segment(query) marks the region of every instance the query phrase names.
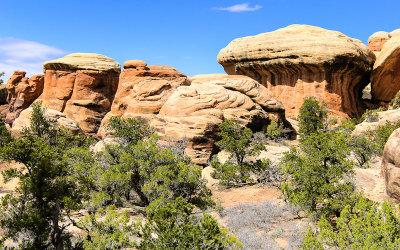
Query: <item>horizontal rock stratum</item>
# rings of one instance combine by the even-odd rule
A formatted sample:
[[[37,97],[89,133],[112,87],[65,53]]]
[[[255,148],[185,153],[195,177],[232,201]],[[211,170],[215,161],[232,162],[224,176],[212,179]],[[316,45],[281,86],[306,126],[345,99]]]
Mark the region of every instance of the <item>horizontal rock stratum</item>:
[[[307,25],[292,25],[275,31],[252,36],[235,39],[228,46],[221,50],[218,56],[218,61],[229,75],[247,75],[261,83],[273,92],[277,98],[283,102],[288,117],[296,117],[303,102],[304,97],[315,96],[318,100],[327,102],[328,108],[339,116],[359,117],[362,113],[361,102],[361,91],[369,82],[369,76],[375,57],[374,53],[360,41],[349,37],[339,32]]]

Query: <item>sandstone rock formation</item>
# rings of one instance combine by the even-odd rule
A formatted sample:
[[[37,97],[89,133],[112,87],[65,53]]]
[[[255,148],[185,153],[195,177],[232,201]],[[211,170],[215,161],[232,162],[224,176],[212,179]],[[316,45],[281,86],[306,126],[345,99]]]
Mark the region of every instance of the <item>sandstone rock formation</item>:
[[[396,93],[400,90],[400,35],[398,36],[393,36],[390,40],[385,43],[382,50],[377,58],[371,75],[372,91],[371,93],[374,100],[388,102],[395,97]]]
[[[369,131],[369,130],[373,131],[377,129],[378,127],[383,126],[388,122],[393,123],[400,121],[400,109],[393,109],[395,110],[390,110],[378,112],[378,120],[374,122],[370,122],[364,121],[356,126],[352,133],[352,136],[358,136],[363,134]]]
[[[218,61],[229,75],[247,75],[266,86],[285,105],[287,117],[296,117],[303,102],[304,97],[315,96],[318,100],[327,102],[328,108],[339,116],[359,117],[362,113],[361,102],[362,89],[369,83],[369,74],[376,56],[360,41],[349,37],[339,32],[306,25],[293,25],[271,32],[237,39],[233,41],[225,48],[221,50],[218,56]]]
[[[128,117],[133,115],[131,114],[158,114],[161,108],[173,92],[180,86],[189,85],[190,83],[186,75],[177,71],[176,69],[166,66],[148,66],[144,61],[136,60],[130,60],[123,64],[124,69],[120,75],[118,90],[116,94],[110,111],[106,116],[104,122],[108,121],[108,118],[113,116]]]
[[[258,129],[266,125],[272,120],[281,123],[285,122],[283,105],[273,95],[269,90],[252,79],[245,76],[230,76],[222,74],[218,75],[202,75],[191,78],[191,85],[189,86],[186,78],[182,81],[182,76],[175,75],[175,80],[180,85],[173,85],[173,91],[168,92],[171,88],[160,87],[164,91],[158,91],[156,97],[146,100],[145,104],[150,107],[153,101],[158,110],[143,108],[139,105],[140,109],[129,105],[138,105],[138,101],[132,99],[123,106],[121,101],[120,88],[113,104],[112,110],[104,119],[99,134],[105,136],[104,127],[111,116],[117,115],[126,118],[138,118],[145,119],[161,136],[161,143],[168,143],[182,140],[187,141],[186,152],[196,164],[206,164],[215,149],[214,143],[218,138],[218,126],[226,119],[232,119],[243,125]],[[137,95],[131,86],[131,95],[137,99]],[[125,69],[121,75],[120,87],[123,81]],[[128,112],[121,112],[119,106],[123,107],[122,111],[132,110]],[[164,96],[168,98],[159,98]]]
[[[400,129],[396,129],[389,138],[385,146],[381,168],[382,173],[385,179],[386,189],[388,195],[393,198],[400,200]]]
[[[69,118],[77,122],[85,133],[92,134],[96,134],[102,119],[110,110],[112,102],[118,86],[118,79],[120,71],[120,65],[112,59],[103,55],[88,53],[74,53],[66,56],[62,58],[44,63],[45,81],[43,94],[38,98],[46,107],[62,112]]]
[[[389,33],[384,31],[379,31],[370,36],[368,40],[368,48],[374,52],[379,52],[381,51],[383,46],[390,38],[391,37]]]
[[[76,123],[76,122],[66,117],[66,115],[56,110],[50,109],[45,109],[44,115],[51,119],[52,120],[57,122],[60,126],[65,128],[72,132],[73,134],[77,134],[83,131],[80,128]],[[30,125],[30,121],[32,109],[32,107],[29,107],[21,112],[18,118],[15,120],[11,129],[12,134],[16,136],[20,135],[24,128],[25,127],[29,127]]]
[[[44,85],[44,75],[36,75],[29,78],[25,76],[27,72],[21,71],[14,71],[13,75],[11,76],[6,85],[7,90],[8,94],[7,98],[8,106],[7,114],[5,119],[6,123],[11,124],[16,120],[22,111],[30,106],[34,102],[36,98],[42,94]]]

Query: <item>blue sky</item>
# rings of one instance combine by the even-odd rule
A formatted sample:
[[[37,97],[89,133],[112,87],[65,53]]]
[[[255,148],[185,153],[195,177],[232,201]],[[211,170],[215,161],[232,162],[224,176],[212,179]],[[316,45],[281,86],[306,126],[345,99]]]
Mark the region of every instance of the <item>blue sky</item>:
[[[347,35],[361,40],[366,43],[369,36],[376,31],[391,31],[400,27],[400,0],[363,1],[339,0],[330,1],[260,0],[169,0],[108,0],[0,0],[0,72],[5,71],[9,77],[13,70],[25,70],[30,75],[41,72],[41,66],[44,61],[61,57],[66,54],[76,52],[90,52],[99,53],[110,57],[121,63],[129,59],[142,59],[150,65],[162,64],[175,67],[180,71],[190,76],[211,73],[223,73],[222,67],[217,63],[216,58],[219,51],[235,38],[272,31],[293,24],[307,24],[340,31]]]

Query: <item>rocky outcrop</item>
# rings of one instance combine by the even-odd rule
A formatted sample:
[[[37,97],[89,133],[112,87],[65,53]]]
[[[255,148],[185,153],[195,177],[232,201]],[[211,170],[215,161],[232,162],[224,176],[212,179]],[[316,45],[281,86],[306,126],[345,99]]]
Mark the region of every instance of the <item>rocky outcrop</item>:
[[[352,136],[359,136],[368,132],[369,131],[373,131],[377,130],[378,127],[383,126],[388,122],[393,124],[398,122],[399,120],[400,122],[400,109],[393,109],[395,110],[390,110],[377,112],[378,115],[377,120],[372,122],[364,121],[356,126],[352,133]]]
[[[35,100],[35,99],[42,94],[44,85],[44,75],[36,75],[29,78],[25,76],[27,72],[21,71],[14,71],[13,75],[11,76],[6,85],[7,90],[8,94],[7,98],[8,106],[5,122],[11,125],[24,109],[28,108]]]
[[[62,127],[67,129],[74,134],[77,134],[83,131],[79,128],[79,127],[76,122],[66,117],[66,115],[56,110],[49,109],[45,109],[44,111],[44,115],[49,118],[53,121],[58,123],[58,125]],[[25,127],[29,127],[30,125],[31,114],[33,109],[34,108],[30,107],[21,112],[19,117],[15,120],[11,129],[11,133],[16,136],[20,135]]]
[[[382,173],[385,179],[386,189],[388,195],[393,198],[400,200],[400,129],[396,129],[389,138],[385,146],[383,154],[383,158],[381,168]]]
[[[282,123],[284,122],[284,109],[282,103],[277,100],[269,90],[252,79],[245,76],[230,76],[222,74],[216,75],[202,75],[191,78],[191,83],[189,87],[186,82],[174,87],[174,91],[164,93],[168,94],[168,98],[157,112],[148,112],[148,108],[139,110],[134,107],[125,106],[125,110],[134,110],[134,112],[126,112],[119,115],[125,118],[140,118],[148,121],[150,125],[157,131],[161,138],[161,143],[168,144],[183,140],[187,142],[185,152],[198,164],[206,164],[215,149],[214,143],[218,138],[219,125],[226,119],[231,119],[245,126],[260,130],[272,120]],[[98,132],[104,136],[105,126],[108,118],[119,113],[113,111],[104,119],[102,129]],[[158,98],[153,98],[156,107],[160,107]],[[117,102],[118,93],[112,107],[114,111],[114,106]],[[152,100],[148,100],[147,105],[151,105]],[[136,106],[138,102],[130,102]]]
[[[120,75],[118,90],[116,94],[110,111],[106,116],[103,122],[107,122],[109,117],[115,116],[124,117],[132,116],[134,114],[158,114],[164,104],[174,91],[180,86],[189,85],[190,83],[186,75],[177,71],[176,69],[166,66],[148,66],[144,61],[136,60],[130,60],[123,64],[124,69]]]
[[[390,40],[385,43],[382,50],[377,58],[375,63],[373,69],[371,76],[372,90],[371,95],[374,100],[379,101],[388,102],[395,97],[396,93],[400,90],[400,35],[396,36],[392,36]]]
[[[66,117],[76,121],[85,133],[92,134],[96,134],[102,120],[106,113],[110,111],[114,96],[117,90],[120,70],[120,65],[112,59],[103,55],[88,53],[74,53],[66,56],[62,58],[44,63],[45,81],[43,94],[38,98],[47,108],[56,110],[64,113]]]
[[[368,48],[374,52],[379,52],[381,51],[383,46],[390,38],[391,37],[389,33],[384,31],[379,31],[370,36],[368,40]],[[378,54],[380,53],[375,53]]]
[[[293,25],[271,32],[237,39],[233,41],[225,48],[221,50],[218,56],[218,61],[229,75],[247,75],[266,86],[285,106],[287,117],[296,117],[303,102],[304,97],[314,96],[321,101],[325,101],[331,111],[339,116],[359,117],[362,113],[361,102],[362,89],[369,83],[369,74],[376,56],[360,41],[349,37],[339,32],[306,25]]]

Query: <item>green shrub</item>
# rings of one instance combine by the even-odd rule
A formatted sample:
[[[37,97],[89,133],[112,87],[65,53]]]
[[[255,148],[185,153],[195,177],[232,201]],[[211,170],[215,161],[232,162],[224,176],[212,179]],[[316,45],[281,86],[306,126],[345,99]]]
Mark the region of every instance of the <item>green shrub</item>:
[[[136,223],[135,231],[140,240],[136,245],[137,249],[210,249],[235,249],[239,248],[241,244],[236,238],[227,234],[227,231],[221,228],[213,217],[207,214],[200,216],[194,216],[193,211],[194,207],[190,204],[185,202],[181,197],[175,200],[167,202],[161,206],[149,206],[147,210],[147,220],[144,224],[141,220]]]
[[[284,137],[283,125],[278,125],[278,123],[274,121],[273,121],[267,126],[266,133],[266,138],[273,141],[278,142]]]
[[[375,145],[375,153],[378,155],[382,155],[385,145],[393,131],[400,127],[400,120],[396,123],[391,123],[388,121],[384,124],[386,125],[379,126],[376,130],[370,131],[369,130],[366,134]]]
[[[270,160],[256,160],[254,161],[246,160],[246,157],[251,156],[256,157],[265,147],[259,142],[253,140],[253,132],[248,128],[243,128],[238,124],[230,120],[225,120],[220,126],[222,139],[216,143],[218,147],[225,150],[231,154],[229,158],[225,163],[221,164],[215,156],[210,164],[216,169],[213,173],[213,177],[221,180],[221,184],[231,186],[246,183],[252,183],[264,175],[270,164]]]
[[[369,110],[367,109],[363,115],[362,114],[361,121],[370,122],[375,122],[379,121],[379,117],[378,112],[382,111],[382,108],[380,108],[373,110]]]
[[[283,170],[286,180],[282,188],[283,194],[285,199],[295,205],[299,206],[303,209],[311,213],[322,214],[328,216],[338,214],[345,205],[347,200],[352,196],[354,189],[354,185],[351,180],[354,173],[352,162],[346,158],[351,154],[348,145],[349,136],[337,131],[329,132],[317,132],[309,135],[301,141],[300,150],[293,148],[285,155],[282,161]]]
[[[374,143],[364,135],[359,135],[361,136],[354,137],[351,139],[350,146],[356,160],[360,168],[361,167],[368,167],[368,162],[373,158],[376,147]]]
[[[299,133],[302,139],[312,133],[325,129],[327,120],[327,114],[326,105],[324,102],[321,106],[319,103],[313,96],[309,98],[305,98],[303,103],[300,109],[300,113],[298,117],[299,123]]]
[[[354,205],[347,205],[340,214],[334,227],[325,217],[319,221],[317,229],[315,233],[311,228],[308,231],[301,247],[303,249],[400,249],[400,220],[398,215],[387,202],[383,203],[381,209],[378,204],[374,204],[370,201],[366,199],[362,199]]]
[[[394,98],[390,101],[390,105],[391,105],[393,109],[397,109],[400,108],[400,91],[398,92],[397,92]]]

